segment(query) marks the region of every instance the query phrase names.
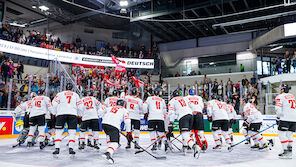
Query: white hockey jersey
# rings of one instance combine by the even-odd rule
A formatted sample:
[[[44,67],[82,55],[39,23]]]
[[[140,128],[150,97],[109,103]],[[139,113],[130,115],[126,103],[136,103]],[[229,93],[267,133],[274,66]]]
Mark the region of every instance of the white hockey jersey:
[[[226,110],[228,114],[228,118],[231,119],[235,119],[236,115],[237,116],[236,112],[234,108],[231,104],[226,104]]]
[[[103,112],[104,108],[105,108],[96,98],[91,96],[87,96],[87,97],[82,98],[78,104],[79,104],[78,106],[79,110],[79,114],[78,115],[82,117],[82,121],[94,119],[98,119],[101,112]]]
[[[257,110],[255,106],[253,104],[249,103],[248,103],[244,106],[243,111],[244,119],[249,123],[260,123],[264,120],[263,119],[261,112]]]
[[[207,115],[211,117],[212,117],[213,122],[214,121],[219,120],[229,120],[228,115],[226,110],[226,106],[221,102],[217,100],[210,100],[207,104]]]
[[[115,107],[110,107],[105,110],[102,120],[102,124],[106,124],[111,125],[115,127],[120,131],[121,129],[121,124],[124,120],[126,131],[129,132],[131,131],[131,121],[129,117],[129,113],[124,107],[118,106],[113,106]]]
[[[54,110],[53,115],[57,115],[55,116],[62,115],[73,115],[77,116],[78,114],[78,105],[80,101],[79,95],[77,93],[70,91],[65,91],[58,93],[54,99],[52,103],[53,103]]]
[[[148,118],[148,120],[164,120],[167,112],[166,107],[165,100],[157,96],[151,96],[149,97],[148,97],[143,106],[143,109],[144,113],[149,113]]]
[[[192,111],[190,107],[189,106],[189,101],[183,97],[181,96],[179,97],[175,97],[172,99],[170,101],[168,105],[169,112],[168,116],[169,115],[170,122],[172,122],[177,118],[179,120],[184,116],[190,114],[192,115]]]
[[[117,100],[120,99],[116,96],[112,96],[114,97],[107,97],[109,98],[105,99],[104,104],[107,108],[110,107],[116,106]]]
[[[275,108],[277,117],[278,117],[283,121],[296,122],[296,103],[294,95],[293,95],[289,93],[285,93],[278,95],[276,98],[276,103]]]
[[[196,96],[193,96],[189,95],[184,98],[187,99],[189,102],[189,106],[191,109],[193,113],[194,114],[198,113],[202,113],[202,111],[204,107],[204,105],[202,97],[198,96],[194,95]]]
[[[53,110],[53,109],[51,101],[49,97],[43,96],[36,96],[31,100],[31,104],[32,106],[30,110],[30,118],[33,117],[46,114],[48,120],[49,117],[51,112],[52,114]]]
[[[29,114],[30,110],[32,106],[31,104],[31,100],[24,102],[18,105],[13,112],[17,117],[20,116],[25,113]]]
[[[128,96],[130,95],[126,96],[125,97],[124,101],[126,102],[126,108],[129,112],[129,115],[130,119],[140,120],[140,114],[143,113],[143,102],[140,98],[132,96]]]

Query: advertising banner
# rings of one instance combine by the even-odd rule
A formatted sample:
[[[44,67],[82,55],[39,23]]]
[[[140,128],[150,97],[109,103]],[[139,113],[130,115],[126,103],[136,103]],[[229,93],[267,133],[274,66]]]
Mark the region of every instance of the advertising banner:
[[[66,52],[41,48],[17,43],[4,40],[0,40],[0,51],[13,54],[29,57],[48,60],[54,60],[56,59],[62,62],[68,63],[72,63],[92,65],[103,66],[114,67],[117,65],[113,63],[111,57],[99,56],[81,54],[73,53]],[[124,67],[129,68],[137,68],[150,69],[154,69],[154,60],[152,59],[144,59],[124,58],[119,58],[120,60],[125,61],[126,66]]]

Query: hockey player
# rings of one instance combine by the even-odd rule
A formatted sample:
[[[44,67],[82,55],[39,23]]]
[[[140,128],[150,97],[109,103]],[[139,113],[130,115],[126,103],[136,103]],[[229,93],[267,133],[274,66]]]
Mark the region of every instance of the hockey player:
[[[161,139],[165,145],[165,150],[167,153],[168,149],[168,143],[166,139],[166,136],[164,136],[165,128],[165,124],[164,122],[165,116],[167,112],[165,101],[165,100],[160,97],[159,98],[160,91],[157,89],[155,89],[153,94],[155,95],[148,97],[143,106],[143,109],[144,113],[148,113],[148,118],[147,116],[148,124],[148,130],[150,134],[151,142],[155,142],[156,139],[158,134],[161,138],[162,137]],[[157,143],[155,143],[152,148],[151,150],[154,151],[158,150],[157,149]]]
[[[184,98],[188,101],[189,101],[189,107],[191,108],[193,116],[193,126],[192,128],[194,132],[197,144],[200,146],[203,151],[205,151],[206,150],[208,146],[207,141],[204,135],[204,121],[202,111],[204,107],[204,105],[202,97],[195,95],[195,91],[194,89],[190,89],[189,91],[189,95]]]
[[[128,110],[130,115],[129,116],[131,120],[131,130],[135,131],[134,132],[134,139],[135,143],[134,148],[136,149],[140,149],[138,146],[139,142],[140,130],[140,115],[143,111],[143,101],[139,98],[137,96],[137,91],[135,87],[131,92],[131,96],[125,96],[125,98],[124,100],[126,105],[126,109]],[[131,143],[132,142],[128,141],[126,148],[127,149],[131,148]],[[129,135],[131,135],[130,133]]]
[[[60,153],[60,148],[62,139],[62,135],[65,123],[67,123],[68,127],[69,137],[69,154],[74,155],[75,155],[75,153],[73,149],[75,144],[75,138],[77,126],[78,107],[80,99],[78,94],[72,91],[73,87],[72,83],[67,83],[66,86],[66,91],[61,92],[57,94],[53,101],[54,112],[53,113],[56,117],[56,127],[55,150],[53,153],[54,157]]]
[[[218,100],[218,96],[216,95],[212,95],[212,100],[210,100],[207,104],[207,111],[208,119],[210,122],[213,121],[212,126],[212,131],[213,137],[217,146],[213,147],[214,150],[219,151],[221,150],[221,144],[222,144],[221,140],[219,136],[219,132],[221,129],[222,133],[222,134],[226,142],[229,146],[228,148],[229,150],[232,143],[228,134],[229,125],[228,122],[229,122],[228,115],[226,109],[223,105],[223,103]]]
[[[30,111],[29,111],[31,107],[31,100],[27,100],[29,101],[26,101],[17,106],[13,112],[12,113],[13,117],[15,120],[16,124],[19,124],[21,121],[21,115],[24,114],[23,123],[23,128],[19,135],[17,139],[18,145],[20,145],[24,143],[28,135],[29,131],[29,115]],[[36,93],[32,92],[30,96],[31,99],[33,99],[36,95],[37,97]]]
[[[45,116],[53,111],[51,100],[47,97],[45,95],[45,91],[42,89],[41,88],[38,92],[39,96],[34,97],[31,102],[31,106],[32,106],[30,110],[29,122],[30,128],[27,140],[27,143],[28,147],[34,146],[33,145],[33,141],[32,141],[34,134],[34,133],[38,127],[39,132],[38,141],[39,139],[40,149],[43,149],[45,146],[44,140],[45,138]]]
[[[100,109],[104,106],[94,97],[88,95],[90,94],[86,92],[84,93],[85,97],[83,98],[82,98],[79,104],[79,116],[81,117],[82,121],[80,125],[80,145],[79,149],[83,150],[85,147],[85,134],[88,128],[92,130],[94,136],[93,140],[94,146],[93,144],[94,148],[99,149],[99,112],[102,110]]]
[[[114,162],[113,157],[112,159],[113,154],[118,147],[119,145],[119,132],[121,129],[121,124],[124,120],[126,131],[127,133],[128,131],[128,140],[131,141],[133,140],[130,131],[130,127],[131,122],[129,116],[129,112],[124,108],[125,104],[125,102],[121,99],[117,101],[116,106],[110,107],[105,110],[102,120],[102,127],[107,136],[110,140],[107,150],[102,156],[104,158],[110,163],[113,164]]]
[[[189,106],[189,102],[183,97],[178,95],[180,94],[176,91],[173,92],[173,98],[169,101],[168,110],[169,108],[169,113],[170,125],[171,123],[172,125],[176,118],[179,120],[179,124],[180,132],[185,143],[186,142],[190,148],[194,150],[194,154],[192,155],[196,158],[199,158],[200,151],[200,147],[196,144],[194,143],[192,138],[190,137],[190,133],[192,126],[193,122],[193,118],[192,111]]]
[[[237,116],[236,112],[234,108],[231,104],[230,99],[227,99],[226,104],[226,110],[228,115],[229,121],[229,129],[228,134],[230,137],[232,143],[233,141],[233,133],[232,128],[234,123],[235,125],[236,121],[236,116]]]
[[[243,107],[243,111],[245,118],[245,122],[249,128],[250,132],[250,135],[253,136],[253,140],[255,144],[252,147],[251,145],[251,149],[256,149],[263,150],[267,148],[268,148],[268,144],[266,140],[264,139],[262,135],[257,133],[259,132],[262,125],[263,119],[261,112],[257,110],[255,106],[247,101],[249,100],[245,98],[245,99],[242,100]]]
[[[283,152],[278,155],[280,159],[281,158],[291,159],[292,157],[293,136],[294,131],[295,133],[296,127],[296,103],[294,95],[290,94],[289,91],[290,87],[287,85],[281,85],[280,92],[280,93],[276,98],[276,105],[275,107],[276,113],[278,120],[278,132],[279,138],[281,142],[283,150]]]
[[[119,98],[119,96],[118,98],[119,92],[116,90],[115,89],[112,93],[112,97],[109,97],[104,101],[104,105],[108,108],[109,107],[116,106],[116,103]]]

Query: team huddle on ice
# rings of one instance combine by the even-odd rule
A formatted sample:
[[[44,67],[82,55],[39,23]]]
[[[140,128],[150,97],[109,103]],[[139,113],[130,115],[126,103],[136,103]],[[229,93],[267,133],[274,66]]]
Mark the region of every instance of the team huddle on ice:
[[[158,158],[146,150],[152,145],[151,151],[154,152],[159,149],[164,145],[165,152],[173,150],[171,139],[176,138],[173,134],[173,129],[178,125],[183,141],[183,151],[192,150],[194,158],[199,158],[201,152],[205,152],[208,148],[207,140],[204,135],[204,117],[203,110],[206,106],[208,119],[212,124],[212,133],[216,144],[213,148],[216,152],[222,149],[222,135],[227,148],[230,152],[240,142],[234,145],[233,140],[232,126],[236,121],[237,115],[230,101],[222,102],[218,96],[212,95],[211,99],[205,107],[202,97],[196,95],[194,89],[189,89],[189,95],[184,97],[180,96],[178,92],[173,92],[172,97],[167,106],[165,100],[160,97],[160,91],[156,89],[151,96],[147,98],[145,102],[138,97],[137,89],[132,89],[130,95],[119,96],[119,92],[114,89],[113,94],[102,103],[85,91],[84,96],[81,100],[78,94],[72,91],[73,87],[72,84],[68,83],[65,91],[58,93],[52,101],[45,95],[45,90],[41,90],[36,94],[31,92],[31,99],[19,105],[13,113],[16,122],[20,121],[21,115],[25,114],[23,120],[24,124],[24,128],[18,138],[18,142],[17,146],[27,142],[27,147],[31,147],[38,143],[41,150],[47,146],[55,146],[54,156],[57,157],[60,153],[61,142],[65,138],[64,134],[65,122],[67,124],[69,155],[75,155],[74,149],[77,125],[79,125],[79,150],[84,150],[86,146],[90,146],[96,149],[100,149],[99,136],[99,118],[102,118],[102,128],[107,136],[107,142],[108,146],[106,151],[102,156],[110,163],[114,163],[113,154],[119,146],[120,134],[125,136],[128,142],[125,148],[130,150],[132,142],[137,152],[144,151],[156,158]],[[283,85],[280,90],[281,94],[276,97],[276,110],[278,121],[277,120],[279,137],[283,147],[283,151],[279,155],[280,158],[292,158],[293,133],[296,129],[296,106],[295,97],[289,93],[289,86]],[[256,103],[243,98],[242,103],[244,107],[242,115],[244,121],[243,128],[243,132],[247,142],[252,139],[254,144],[250,148],[254,150],[266,151],[272,148],[273,141],[267,141],[261,134],[261,128],[263,120],[261,112],[256,109]],[[139,142],[140,132],[140,119],[144,113],[144,119],[148,121],[148,129],[151,141],[151,145],[146,148],[141,147]],[[121,132],[122,128],[120,123],[124,122],[125,134]],[[46,124],[48,128],[48,132],[45,136],[45,128]],[[86,131],[90,132],[86,141]],[[178,124],[174,124],[175,120],[178,120]],[[55,136],[51,135],[55,132]]]

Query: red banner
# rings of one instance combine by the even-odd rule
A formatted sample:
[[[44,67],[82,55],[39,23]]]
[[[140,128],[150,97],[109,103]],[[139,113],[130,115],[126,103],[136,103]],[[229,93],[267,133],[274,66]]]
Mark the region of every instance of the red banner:
[[[0,135],[10,135],[12,134],[13,126],[13,118],[9,117],[11,118],[7,117],[0,117]]]

